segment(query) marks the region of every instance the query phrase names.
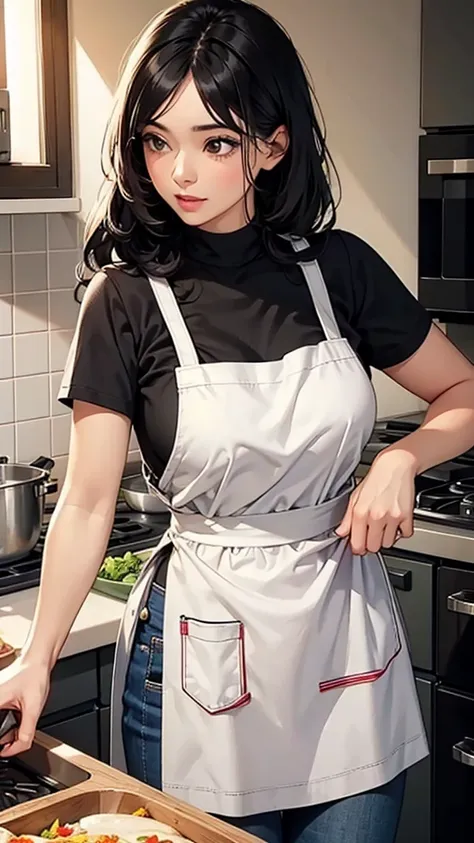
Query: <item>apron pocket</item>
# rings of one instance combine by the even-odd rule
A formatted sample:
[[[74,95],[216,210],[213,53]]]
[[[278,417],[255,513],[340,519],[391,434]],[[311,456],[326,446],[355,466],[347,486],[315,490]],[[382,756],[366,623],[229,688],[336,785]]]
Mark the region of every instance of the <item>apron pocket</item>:
[[[244,637],[244,626],[240,621],[212,622],[199,620],[182,616],[180,620],[182,689],[189,697],[208,713],[212,715],[226,713],[250,703],[250,694],[247,690]]]

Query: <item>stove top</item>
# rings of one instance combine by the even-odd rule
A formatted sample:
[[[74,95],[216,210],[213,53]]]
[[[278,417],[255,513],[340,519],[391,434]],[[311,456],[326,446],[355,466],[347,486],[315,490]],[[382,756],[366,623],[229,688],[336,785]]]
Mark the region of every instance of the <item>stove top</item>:
[[[415,517],[420,520],[440,523],[448,526],[461,527],[467,530],[474,530],[474,449],[455,459],[428,470],[416,478],[416,492]],[[416,429],[423,418],[421,413],[379,422],[375,426],[374,432],[362,455],[361,464],[370,465],[377,454],[384,448]]]
[[[142,550],[155,546],[166,529],[170,519],[166,512],[152,515],[132,512],[123,501],[118,501],[113,526],[111,533],[107,552],[116,555],[122,555],[128,551]],[[40,580],[42,557],[47,527],[54,509],[54,505],[46,505],[44,525],[38,542],[34,549],[24,558],[10,563],[0,564],[0,596],[9,594],[37,586]]]
[[[52,780],[35,773],[19,762],[0,758],[0,811],[39,797],[46,796],[58,791],[60,787]]]
[[[0,811],[31,800],[52,794],[86,781],[90,777],[89,773],[46,750],[35,742],[32,747],[20,757],[5,759],[0,759]]]

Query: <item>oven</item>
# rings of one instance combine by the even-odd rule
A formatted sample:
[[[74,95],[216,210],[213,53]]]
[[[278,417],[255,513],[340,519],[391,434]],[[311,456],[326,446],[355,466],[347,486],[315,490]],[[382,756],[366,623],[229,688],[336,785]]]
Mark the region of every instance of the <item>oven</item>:
[[[420,136],[419,144],[419,300],[433,315],[442,321],[455,322],[471,321],[474,315],[474,131],[455,134],[434,133]]]
[[[432,734],[434,691],[436,682],[435,673],[434,621],[435,615],[434,599],[437,565],[437,561],[429,557],[413,556],[395,551],[385,551],[384,558],[388,573],[402,616],[415,675],[415,682],[429,743],[432,744]],[[432,758],[428,757],[408,770],[403,809],[396,843],[432,843],[432,803],[431,796]]]
[[[434,744],[435,786],[434,796],[436,833],[436,843],[450,839],[460,843],[473,840],[472,804],[474,793],[474,570],[472,566],[445,564],[438,569],[438,581],[437,671],[440,681],[435,693],[435,740]]]

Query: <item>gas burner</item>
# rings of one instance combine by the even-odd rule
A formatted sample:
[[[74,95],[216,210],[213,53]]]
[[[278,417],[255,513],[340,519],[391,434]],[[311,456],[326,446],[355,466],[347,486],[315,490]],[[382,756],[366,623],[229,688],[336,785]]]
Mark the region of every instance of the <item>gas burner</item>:
[[[432,480],[423,475],[417,480],[418,491],[416,498],[416,516],[425,520],[436,520],[474,530],[474,476],[467,476],[451,482],[439,482],[434,484]]]
[[[57,792],[59,788],[57,784],[31,771],[17,759],[0,759],[0,810],[4,810],[19,804]]]

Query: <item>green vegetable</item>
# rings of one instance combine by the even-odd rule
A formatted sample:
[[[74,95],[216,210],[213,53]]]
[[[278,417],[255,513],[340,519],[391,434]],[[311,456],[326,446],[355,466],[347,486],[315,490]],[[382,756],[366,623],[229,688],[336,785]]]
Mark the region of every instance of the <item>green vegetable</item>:
[[[137,579],[144,562],[131,552],[126,552],[123,557],[114,557],[110,556],[105,559],[99,571],[99,576],[104,579],[124,582],[130,584],[134,584]]]

